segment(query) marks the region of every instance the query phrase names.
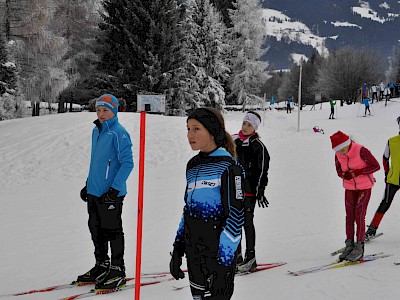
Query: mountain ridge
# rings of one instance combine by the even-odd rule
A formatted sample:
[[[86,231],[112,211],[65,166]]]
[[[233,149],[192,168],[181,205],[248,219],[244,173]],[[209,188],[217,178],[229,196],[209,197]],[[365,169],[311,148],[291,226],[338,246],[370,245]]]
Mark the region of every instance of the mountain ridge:
[[[266,32],[266,39],[265,44],[269,48],[262,58],[277,68],[289,68],[299,54],[308,57],[316,51],[321,55],[327,55],[337,48],[348,46],[366,48],[380,52],[384,59],[391,55],[394,47],[398,45],[400,37],[398,31],[400,23],[400,2],[393,0],[380,1],[375,3],[364,1],[339,0],[335,1],[321,0],[310,0],[306,2],[301,2],[270,0],[265,0],[261,2],[263,10],[263,21]]]

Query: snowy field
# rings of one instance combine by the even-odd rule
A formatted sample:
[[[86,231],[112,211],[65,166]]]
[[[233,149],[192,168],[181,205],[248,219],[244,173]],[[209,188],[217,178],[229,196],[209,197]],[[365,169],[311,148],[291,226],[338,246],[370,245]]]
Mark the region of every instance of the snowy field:
[[[361,117],[364,107],[359,104],[337,108],[336,120],[329,120],[329,106],[316,107],[316,111],[305,108],[301,113],[300,132],[297,132],[297,110],[287,115],[285,111],[269,110],[262,114],[265,120],[258,130],[271,155],[269,183],[265,193],[271,205],[265,209],[256,208],[255,219],[257,237],[256,252],[258,262],[286,261],[287,265],[266,271],[236,278],[233,300],[291,299],[400,299],[400,267],[392,264],[400,259],[400,195],[396,195],[393,205],[382,221],[380,229],[385,234],[365,246],[366,254],[384,251],[394,256],[372,262],[293,278],[286,272],[332,262],[330,253],[344,245],[345,233],[344,190],[336,174],[329,136],[338,130],[342,130],[371,151],[381,164],[386,140],[399,132],[395,120],[400,114],[400,99],[393,99],[386,108],[383,103],[372,104],[373,116]],[[80,200],[79,193],[86,180],[90,155],[90,139],[95,113],[83,112],[53,115],[0,122],[0,295],[70,282],[94,265],[92,244],[87,226],[86,205]],[[194,154],[186,140],[186,118],[148,115],[146,148],[143,250],[142,272],[168,271],[171,248],[182,212],[186,163]],[[126,267],[128,276],[134,276],[135,268],[139,132],[139,113],[119,113],[120,122],[130,131],[134,146],[135,169],[129,180],[123,215],[126,243]],[[192,299],[188,286],[176,291],[173,286],[186,286],[189,280],[185,280],[165,282],[141,288],[141,299],[151,300],[164,299]],[[384,189],[384,174],[382,169],[375,174],[377,183],[374,187],[366,219],[368,225],[381,199]],[[59,299],[91,288],[83,287],[59,291],[15,297],[4,297],[0,299]],[[239,111],[225,114],[227,129],[230,133],[239,132],[243,115]],[[128,290],[119,293],[95,297],[97,299],[134,299],[134,290]],[[326,134],[313,133],[314,125],[322,128]]]

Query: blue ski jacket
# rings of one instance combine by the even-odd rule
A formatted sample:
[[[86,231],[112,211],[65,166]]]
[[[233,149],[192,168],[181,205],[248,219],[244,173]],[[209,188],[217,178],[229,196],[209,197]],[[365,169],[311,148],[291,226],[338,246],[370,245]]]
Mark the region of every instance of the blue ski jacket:
[[[209,154],[206,154],[201,152],[190,160],[187,165],[186,176],[187,184],[185,194],[185,205],[175,240],[174,246],[180,246],[188,251],[188,247],[203,245],[203,249],[207,249],[208,255],[217,258],[218,263],[227,266],[232,265],[235,256],[235,252],[241,239],[241,231],[244,221],[244,210],[243,206],[244,194],[243,186],[244,182],[244,170],[228,152],[224,148],[220,148]]]
[[[132,145],[129,133],[126,130],[118,121],[117,115],[109,120],[101,123],[97,119],[94,123],[96,124],[92,132],[92,144],[90,166],[87,181],[87,190],[88,194],[99,197],[106,193],[111,187],[119,191],[118,197],[123,196],[127,194],[126,182],[134,166],[132,151]]]

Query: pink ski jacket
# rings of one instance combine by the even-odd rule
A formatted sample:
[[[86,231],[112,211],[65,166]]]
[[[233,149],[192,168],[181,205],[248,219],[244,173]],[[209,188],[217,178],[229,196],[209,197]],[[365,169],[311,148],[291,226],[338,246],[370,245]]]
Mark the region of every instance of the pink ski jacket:
[[[374,186],[375,180],[373,173],[379,170],[380,166],[376,158],[372,155],[370,151],[361,145],[356,143],[352,140],[349,151],[345,155],[336,152],[335,157],[335,163],[337,172],[339,177],[343,178],[343,173],[352,170],[362,170],[360,175],[349,180],[343,179],[343,188],[350,190],[358,190],[369,189]]]

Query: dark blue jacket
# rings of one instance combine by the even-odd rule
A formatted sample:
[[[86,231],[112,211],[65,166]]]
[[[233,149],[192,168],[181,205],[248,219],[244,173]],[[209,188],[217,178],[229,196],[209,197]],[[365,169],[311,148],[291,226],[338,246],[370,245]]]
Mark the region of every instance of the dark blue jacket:
[[[224,149],[220,148],[209,154],[200,153],[191,159],[187,164],[186,177],[187,183],[185,195],[185,204],[182,218],[177,233],[174,245],[183,246],[184,248],[201,245],[208,249],[209,255],[216,257],[219,263],[227,266],[232,265],[235,255],[236,250],[241,238],[241,231],[244,221],[244,211],[243,207],[244,193],[243,187],[244,173],[243,169],[229,153]]]

